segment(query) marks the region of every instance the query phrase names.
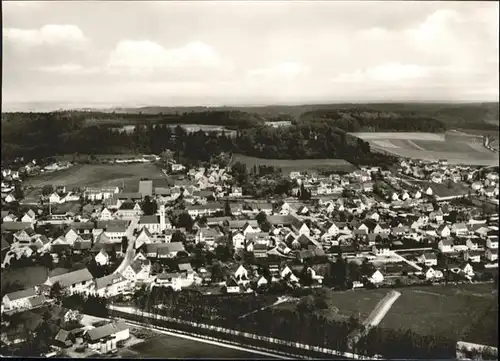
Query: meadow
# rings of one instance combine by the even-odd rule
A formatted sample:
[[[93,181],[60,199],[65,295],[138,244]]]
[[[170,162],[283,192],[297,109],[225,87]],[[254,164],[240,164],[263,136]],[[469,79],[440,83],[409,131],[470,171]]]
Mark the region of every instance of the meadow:
[[[487,149],[480,143],[456,141],[445,139],[445,134],[426,133],[375,132],[371,133],[351,133],[351,134],[369,142],[372,150],[377,151],[381,151],[404,157],[435,161],[441,159],[446,159],[451,164],[484,165],[498,165],[499,162],[497,154]]]
[[[155,180],[159,183],[166,182],[165,177],[156,165],[149,163],[134,163],[132,164],[79,164],[64,170],[41,174],[27,179],[26,185],[33,187],[42,187],[45,185],[64,185],[69,189],[76,187],[124,186],[125,190],[133,192],[138,190],[138,184],[141,178],[146,178]]]
[[[202,358],[243,359],[260,359],[264,356],[243,351],[210,344],[188,339],[162,334],[144,342],[119,351],[119,356],[126,358],[157,358],[182,359],[187,358],[191,359]]]
[[[247,156],[239,154],[234,154],[233,156],[232,163],[240,162],[244,164],[249,168],[255,166],[272,166],[281,168],[284,174],[293,171],[327,171],[350,172],[356,170],[355,166],[343,159],[301,159],[297,160],[275,159],[267,159]]]
[[[498,297],[494,284],[464,284],[459,286],[447,285],[441,285],[422,287],[416,287],[398,288],[402,295],[394,304],[378,327],[390,329],[410,329],[419,334],[426,335],[437,334],[460,340],[497,346],[498,325],[497,321],[498,309],[497,305]],[[373,290],[359,290],[340,292],[329,291],[327,299],[328,310],[318,311],[323,315],[336,320],[346,319],[352,316],[358,317],[362,321],[369,315],[379,302],[387,293],[390,289],[375,289]],[[295,309],[297,302],[280,304],[278,308]]]

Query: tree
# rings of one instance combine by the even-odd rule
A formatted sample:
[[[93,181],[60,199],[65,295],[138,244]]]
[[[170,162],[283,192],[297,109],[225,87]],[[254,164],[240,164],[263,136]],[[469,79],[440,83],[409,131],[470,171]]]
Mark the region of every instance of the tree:
[[[53,193],[54,191],[54,189],[52,185],[45,185],[44,187],[43,185],[42,191],[42,195],[47,196]]]
[[[142,207],[141,207],[144,213],[144,215],[152,215],[156,214],[158,206],[157,205],[156,201],[152,200],[151,199],[148,195],[146,195],[142,203]]]
[[[183,212],[179,214],[177,221],[177,226],[181,228],[184,228],[189,231],[193,229],[192,228],[194,224],[194,222],[191,216],[187,212]]]
[[[224,210],[224,215],[227,216],[231,216],[232,214],[230,205],[228,200],[225,201]]]
[[[215,263],[212,265],[211,274],[211,279],[213,283],[221,282],[223,280],[224,276],[222,268],[220,264],[219,263]]]
[[[124,255],[127,251],[128,245],[128,237],[124,236],[123,238],[122,236],[121,247],[122,253],[124,253]]]
[[[178,230],[176,230],[172,235],[171,243],[172,242],[184,242],[186,241],[186,237],[184,233],[182,231]]]
[[[259,225],[259,226],[264,223],[267,222],[267,216],[265,212],[262,211],[257,214],[256,219]]]
[[[63,292],[62,288],[59,282],[55,282],[51,287],[50,292],[50,297],[53,298],[59,299],[62,296]]]
[[[231,258],[231,254],[230,250],[228,246],[219,244],[216,248],[215,251],[215,255],[218,260],[222,262],[226,262]]]

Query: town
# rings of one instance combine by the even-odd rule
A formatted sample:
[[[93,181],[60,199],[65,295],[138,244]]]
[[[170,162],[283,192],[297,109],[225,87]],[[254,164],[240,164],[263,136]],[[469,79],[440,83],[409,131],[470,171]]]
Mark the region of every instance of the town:
[[[246,193],[241,178],[256,176],[241,163],[226,165],[214,163],[192,168],[172,161],[159,164],[170,186],[159,187],[144,174],[134,193],[117,186],[66,188],[65,184],[45,185],[38,198],[24,198],[23,181],[39,173],[71,168],[72,163],[39,165],[34,161],[19,161],[16,167],[2,169],[2,345],[8,349],[28,341],[36,343],[30,336],[45,319],[58,319],[48,333],[53,338],[36,345],[45,353],[77,357],[115,352],[136,337],[127,324],[121,321],[89,323],[82,320],[103,307],[123,311],[145,290],[170,289],[175,292],[193,290],[205,295],[278,294],[280,302],[290,302],[304,290],[325,288],[331,290],[389,288],[423,285],[498,282],[498,206],[499,184],[498,168],[449,165],[446,161],[426,162],[402,158],[393,168],[363,167],[349,173],[292,171],[287,174],[288,189],[264,200]],[[41,282],[26,287],[15,279],[7,279],[10,271],[35,269]],[[11,327],[23,314],[32,322]],[[84,313],[73,310],[54,316],[70,304]],[[144,160],[159,163],[159,155]],[[346,269],[339,273],[339,264]]]

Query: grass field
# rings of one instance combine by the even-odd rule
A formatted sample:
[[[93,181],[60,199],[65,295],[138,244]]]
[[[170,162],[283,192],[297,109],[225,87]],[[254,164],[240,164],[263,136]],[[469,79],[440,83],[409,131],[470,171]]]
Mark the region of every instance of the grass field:
[[[420,180],[416,181],[412,180],[406,180],[420,189],[426,190],[429,186],[433,190],[434,194],[439,197],[444,197],[462,195],[468,195],[469,189],[467,185],[463,183],[452,183],[452,188],[449,187],[447,182],[441,183],[435,183],[428,181],[424,181]]]
[[[261,165],[280,167],[284,173],[288,173],[292,171],[317,171],[324,170],[344,172],[350,172],[356,170],[355,166],[343,159],[304,159],[294,160],[272,159],[266,159],[246,156],[239,154],[235,154],[234,153],[232,163],[240,162],[247,165],[247,167],[251,167]]]
[[[483,165],[498,165],[499,163],[497,154],[488,150],[480,143],[472,143],[453,141],[445,138],[444,134],[424,133],[395,133],[376,132],[372,133],[350,133],[370,143],[372,149],[386,152],[405,157],[429,160],[447,159],[449,163],[456,164]]]
[[[497,320],[498,310],[498,296],[496,291],[492,293],[495,288],[492,284],[470,284],[457,286],[439,286],[420,288],[409,288],[400,290],[402,296],[397,300],[381,323],[379,327],[392,328],[410,328],[414,331],[421,334],[439,334],[460,340],[481,343],[497,346],[498,328]]]
[[[451,286],[415,287],[398,289],[402,294],[392,307],[378,327],[397,329],[411,329],[415,332],[425,335],[430,334],[439,334],[465,341],[497,345],[498,323],[497,325],[498,303],[497,292],[491,293],[496,288],[491,284],[465,284],[467,285]],[[333,319],[346,319],[352,315],[358,317],[362,321],[369,315],[379,302],[387,293],[389,289],[376,289],[372,290],[360,290],[341,292],[329,291],[327,302],[330,308],[320,313]],[[278,308],[295,309],[297,302],[280,304]]]
[[[191,340],[168,335],[159,335],[154,338],[133,346],[127,349],[120,350],[119,355],[126,358],[157,358],[180,359],[189,358],[193,359],[200,358],[247,359],[259,359],[263,357],[262,355],[254,354],[242,351]]]
[[[30,267],[2,269],[1,276],[1,284],[12,283],[18,281],[22,286],[29,287],[43,283],[47,280],[48,272],[46,268],[42,266],[30,266]]]
[[[151,163],[137,163],[135,164],[100,164],[96,165],[92,164],[80,164],[64,170],[43,174],[27,179],[26,184],[35,187],[42,187],[47,184],[54,185],[64,185],[69,189],[74,187],[119,186],[123,185],[127,191],[138,191],[138,183],[141,178],[146,178],[160,181],[165,178],[161,172],[161,170]]]

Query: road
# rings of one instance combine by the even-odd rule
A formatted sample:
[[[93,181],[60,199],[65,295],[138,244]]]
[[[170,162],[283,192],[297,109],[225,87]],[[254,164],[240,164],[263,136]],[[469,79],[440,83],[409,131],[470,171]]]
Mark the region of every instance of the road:
[[[133,231],[136,227],[139,220],[138,218],[134,218],[131,223],[127,231],[128,245],[126,253],[124,258],[122,262],[119,266],[113,273],[116,274],[124,272],[130,264],[135,256],[135,238],[133,234]]]
[[[413,267],[419,271],[423,270],[421,269],[423,268],[419,266],[414,262],[410,261],[393,251],[390,251],[391,255],[400,260],[401,261],[402,261]]]
[[[394,303],[401,295],[399,292],[392,290],[381,300],[367,318],[363,322],[361,327],[353,332],[349,338],[348,342],[350,349],[353,349],[355,345],[359,342],[359,340],[370,332],[372,328],[377,327],[391,308]]]

